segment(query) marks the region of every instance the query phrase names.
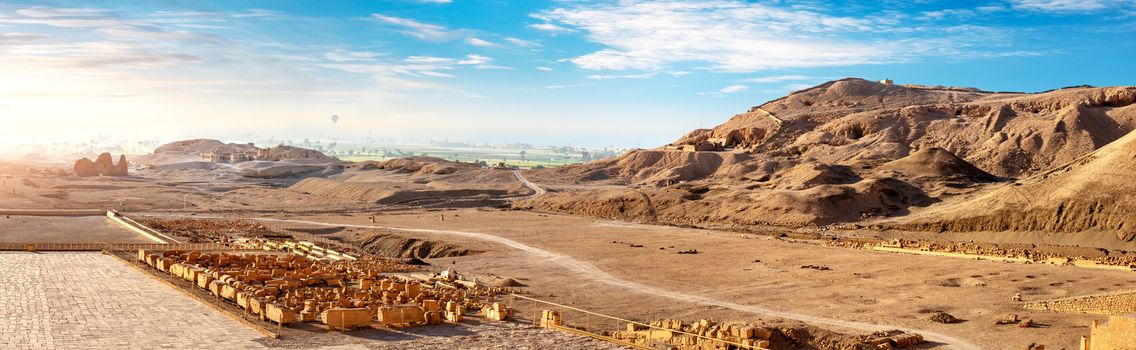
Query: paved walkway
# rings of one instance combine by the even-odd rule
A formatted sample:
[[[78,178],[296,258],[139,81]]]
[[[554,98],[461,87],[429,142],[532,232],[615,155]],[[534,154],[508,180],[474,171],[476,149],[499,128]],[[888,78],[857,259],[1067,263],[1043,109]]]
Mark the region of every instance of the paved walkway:
[[[262,335],[173,289],[135,270],[112,257],[96,253],[30,253],[0,252],[0,349],[222,349],[263,348],[257,341]]]

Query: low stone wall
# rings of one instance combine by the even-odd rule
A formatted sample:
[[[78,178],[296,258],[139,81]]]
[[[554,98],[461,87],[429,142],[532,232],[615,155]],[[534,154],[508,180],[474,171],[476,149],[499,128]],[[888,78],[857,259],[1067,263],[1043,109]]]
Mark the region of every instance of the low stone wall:
[[[1136,292],[1127,292],[1129,293],[1090,296],[1043,301],[1023,305],[1024,308],[1030,309],[1062,312],[1085,313],[1109,315],[1122,315],[1136,313]]]

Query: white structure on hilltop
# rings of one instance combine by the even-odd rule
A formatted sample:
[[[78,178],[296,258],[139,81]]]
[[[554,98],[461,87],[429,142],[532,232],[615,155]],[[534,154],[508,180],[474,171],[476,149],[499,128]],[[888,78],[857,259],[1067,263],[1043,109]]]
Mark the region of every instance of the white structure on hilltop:
[[[889,79],[882,79],[884,80],[879,80],[879,83],[886,85],[893,85],[893,80]]]

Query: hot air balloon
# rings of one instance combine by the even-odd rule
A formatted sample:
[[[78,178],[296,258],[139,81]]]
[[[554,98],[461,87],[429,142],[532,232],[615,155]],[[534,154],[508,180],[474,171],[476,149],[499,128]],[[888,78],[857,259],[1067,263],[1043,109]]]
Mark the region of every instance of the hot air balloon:
[[[331,120],[333,124],[337,123],[339,119],[339,116],[337,114],[333,114],[331,117]]]

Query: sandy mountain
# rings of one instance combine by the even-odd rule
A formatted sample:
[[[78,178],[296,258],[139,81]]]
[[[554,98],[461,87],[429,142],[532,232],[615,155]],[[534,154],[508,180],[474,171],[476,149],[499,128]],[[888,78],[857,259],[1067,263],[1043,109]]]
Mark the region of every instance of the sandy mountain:
[[[300,181],[288,188],[293,191],[325,198],[372,203],[380,205],[416,205],[428,207],[459,207],[500,206],[506,203],[504,199],[530,194],[529,189],[520,184],[510,171],[484,169],[477,164],[455,162],[433,157],[408,157],[379,162],[369,161],[346,165],[343,173],[324,178],[312,177]]]
[[[147,166],[151,171],[170,176],[174,174],[183,175],[188,172],[200,172],[206,174],[221,172],[233,173],[243,177],[263,179],[282,178],[293,178],[309,176],[325,176],[341,172],[342,168],[338,159],[315,150],[283,145],[261,149],[252,144],[225,143],[210,139],[194,139],[173,142],[157,147],[152,154],[135,157],[134,162]]]
[[[244,153],[244,155],[256,156],[256,160],[267,160],[271,161],[292,160],[296,163],[329,163],[340,160],[334,157],[330,157],[319,151],[282,144],[267,148],[260,148],[251,143],[226,143],[215,140],[202,139],[171,142],[164,144],[152,151],[154,156],[168,155],[191,156],[198,157],[204,153]]]
[[[564,187],[548,195],[518,203],[517,207],[639,220],[680,223],[801,225],[837,223],[908,214],[912,207],[922,207],[986,188],[995,181],[1033,175],[1084,156],[1136,129],[1136,87],[1074,87],[1032,94],[987,92],[971,88],[901,86],[851,78],[821,84],[757,106],[711,129],[695,130],[664,147],[632,151],[620,157],[556,169],[529,172],[536,182]],[[594,191],[595,185],[608,185]]]
[[[1120,240],[1129,241],[1136,239],[1136,199],[1136,184],[1133,180],[1136,173],[1136,132],[1128,135],[1098,150],[1071,162],[1014,183],[1004,185],[980,196],[950,204],[926,214],[900,220],[900,224],[890,226],[903,229],[941,231],[1036,231],[1059,232],[1101,231],[1115,233]]]

